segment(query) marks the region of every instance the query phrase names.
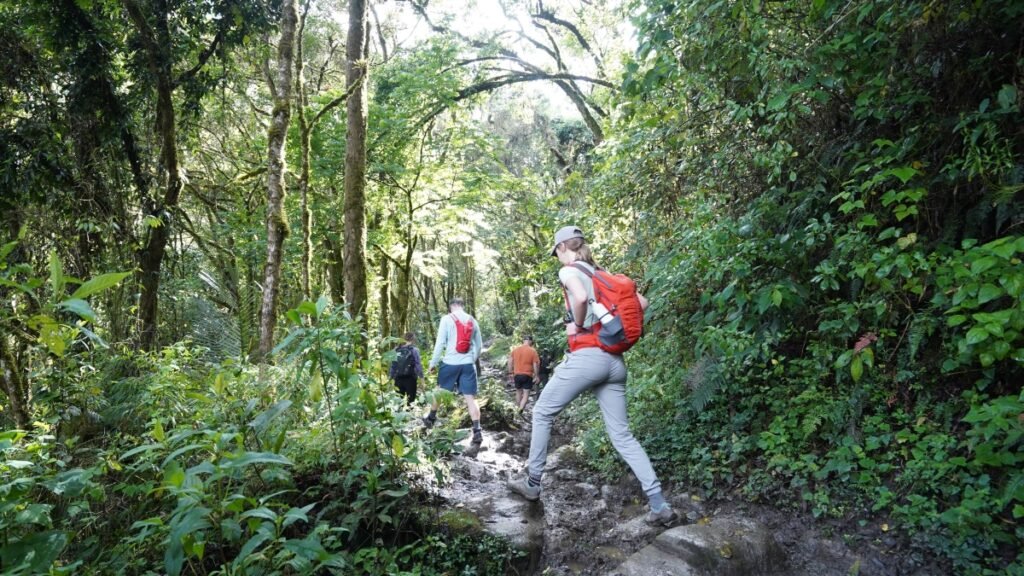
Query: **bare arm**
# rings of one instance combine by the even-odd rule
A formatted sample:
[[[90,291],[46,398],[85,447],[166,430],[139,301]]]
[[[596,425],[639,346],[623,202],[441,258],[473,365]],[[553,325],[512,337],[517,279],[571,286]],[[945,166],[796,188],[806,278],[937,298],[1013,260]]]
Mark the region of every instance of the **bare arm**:
[[[587,292],[579,278],[573,276],[566,279],[564,284],[568,295],[570,306],[576,325],[582,327],[586,319],[587,305]]]

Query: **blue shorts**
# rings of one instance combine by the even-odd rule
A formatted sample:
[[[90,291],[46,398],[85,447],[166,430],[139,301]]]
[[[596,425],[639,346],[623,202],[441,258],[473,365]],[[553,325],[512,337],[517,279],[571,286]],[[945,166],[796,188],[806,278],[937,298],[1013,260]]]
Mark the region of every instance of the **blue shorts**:
[[[476,396],[478,387],[477,378],[474,364],[460,364],[450,365],[441,363],[439,367],[438,376],[438,385],[443,389],[465,395],[469,395]]]

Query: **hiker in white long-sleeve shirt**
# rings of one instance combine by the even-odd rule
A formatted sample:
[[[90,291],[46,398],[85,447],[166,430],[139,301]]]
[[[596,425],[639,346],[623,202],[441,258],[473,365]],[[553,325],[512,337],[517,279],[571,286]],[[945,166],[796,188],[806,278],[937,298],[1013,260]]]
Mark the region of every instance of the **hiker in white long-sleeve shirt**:
[[[438,385],[446,390],[463,394],[472,421],[473,431],[473,444],[482,443],[482,432],[480,426],[480,410],[475,399],[478,389],[477,377],[475,364],[482,350],[482,337],[479,325],[475,319],[463,310],[464,302],[461,298],[453,298],[449,303],[449,314],[442,317],[440,321],[433,353],[429,366],[431,373],[438,369]],[[439,402],[434,400],[430,413],[423,419],[428,428],[435,424]]]

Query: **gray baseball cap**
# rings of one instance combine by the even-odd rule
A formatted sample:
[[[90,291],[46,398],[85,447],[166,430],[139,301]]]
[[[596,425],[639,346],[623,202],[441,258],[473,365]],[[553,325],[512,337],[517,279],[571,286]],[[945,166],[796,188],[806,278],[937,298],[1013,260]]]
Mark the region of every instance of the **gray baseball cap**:
[[[551,253],[553,256],[557,255],[556,249],[559,244],[573,238],[584,238],[583,233],[579,227],[570,225],[572,226],[565,226],[557,231],[554,236],[554,242]]]

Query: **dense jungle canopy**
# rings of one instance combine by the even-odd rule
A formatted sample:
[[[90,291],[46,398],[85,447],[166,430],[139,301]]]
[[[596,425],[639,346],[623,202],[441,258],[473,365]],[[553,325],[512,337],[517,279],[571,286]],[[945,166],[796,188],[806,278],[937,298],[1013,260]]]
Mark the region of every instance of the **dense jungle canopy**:
[[[565,347],[557,261],[550,254],[554,230],[571,223],[585,230],[602,267],[634,277],[650,300],[644,338],[628,354],[631,427],[671,490],[771,505],[788,513],[863,528],[850,538],[897,537],[909,563],[959,574],[1024,574],[1024,114],[1024,2],[998,0],[0,0],[0,572],[7,574],[504,574],[509,551],[501,541],[452,535],[430,511],[430,487],[444,482],[461,415],[428,434],[415,425],[433,396],[457,416],[460,404],[423,382],[421,403],[405,408],[386,372],[398,337],[410,330],[427,358],[448,299],[460,295],[477,319],[495,363],[522,334],[536,334],[538,349],[559,358]],[[629,474],[608,441],[595,402],[586,398],[565,414],[578,430],[571,443],[597,478]],[[484,429],[494,428],[511,412],[502,383],[484,387]]]

